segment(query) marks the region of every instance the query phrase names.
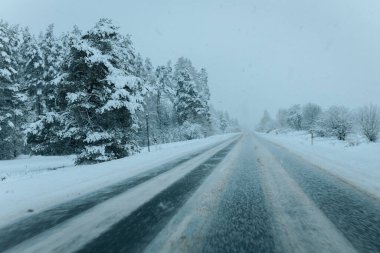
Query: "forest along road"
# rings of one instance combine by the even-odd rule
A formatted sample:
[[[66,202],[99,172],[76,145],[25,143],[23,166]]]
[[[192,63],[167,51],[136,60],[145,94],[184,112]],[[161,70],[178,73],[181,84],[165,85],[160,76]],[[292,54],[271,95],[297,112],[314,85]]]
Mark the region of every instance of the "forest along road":
[[[380,201],[355,187],[332,175],[283,148],[251,134],[245,134],[238,140],[230,140],[190,159],[125,191],[87,209],[48,229],[7,248],[8,252],[260,252],[380,252]]]

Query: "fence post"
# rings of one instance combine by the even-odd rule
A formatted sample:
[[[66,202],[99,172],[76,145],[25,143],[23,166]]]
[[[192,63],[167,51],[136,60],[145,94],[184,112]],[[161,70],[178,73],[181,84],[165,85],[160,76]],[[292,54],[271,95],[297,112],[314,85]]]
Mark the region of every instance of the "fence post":
[[[147,137],[148,151],[149,153],[150,151],[150,147],[149,132],[149,125],[148,114],[146,114],[146,125]]]

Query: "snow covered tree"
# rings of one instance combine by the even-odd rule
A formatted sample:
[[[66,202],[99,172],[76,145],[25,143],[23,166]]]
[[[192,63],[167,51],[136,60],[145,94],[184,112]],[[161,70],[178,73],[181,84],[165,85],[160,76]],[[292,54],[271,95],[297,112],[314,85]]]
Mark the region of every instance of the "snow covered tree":
[[[332,106],[324,113],[319,121],[319,129],[323,129],[325,136],[335,136],[339,140],[345,140],[347,136],[350,132],[352,128],[352,116],[347,108],[340,106]]]
[[[201,125],[203,125],[209,132],[210,128],[210,109],[209,107],[210,93],[208,85],[208,76],[207,72],[205,68],[202,68],[198,74],[197,72],[197,88],[202,105],[203,109],[200,112],[199,120]]]
[[[142,57],[139,52],[135,57],[134,61],[135,71],[135,75],[139,77],[145,81],[144,79],[146,76],[144,62]]]
[[[205,121],[209,122],[209,110],[206,98],[204,97],[198,89],[196,81],[196,72],[190,60],[182,57],[183,58],[179,58],[175,66],[175,70],[174,75],[176,95],[175,105],[177,116],[178,122],[181,126],[186,122],[202,125]]]
[[[270,116],[267,110],[265,110],[261,119],[258,125],[256,130],[260,132],[269,132],[275,129],[276,128],[276,124],[275,122]]]
[[[371,104],[371,105],[364,107],[359,110],[359,121],[362,133],[369,141],[374,142],[378,139],[378,137],[380,130],[380,113],[377,106]]]
[[[213,134],[218,133],[227,133],[238,132],[240,131],[240,127],[238,122],[236,119],[232,119],[229,115],[228,112],[216,111],[217,115],[217,121],[219,124],[217,128],[218,129],[215,133],[214,131]],[[211,116],[212,120],[215,116]]]
[[[221,126],[221,119],[219,115],[219,113],[211,104],[210,107],[210,118],[211,130],[212,134],[220,134],[222,133]]]
[[[201,138],[203,137],[203,130],[202,125],[201,125],[197,123],[190,123],[189,121],[185,121],[181,126],[180,128],[182,134],[185,139],[185,140],[189,140]]]
[[[17,60],[17,55],[19,44],[18,31],[18,27],[12,27],[3,21],[0,21],[0,159],[9,159],[14,158],[19,154],[22,144],[22,135],[21,128],[23,121],[23,109],[25,100],[25,95],[20,90],[20,86],[17,82],[17,77],[19,66]]]
[[[19,54],[19,60],[20,68],[18,77],[18,81],[20,84],[21,89],[27,96],[27,106],[26,104],[27,115],[26,116],[28,121],[32,121],[36,120],[38,116],[42,115],[45,109],[45,102],[43,96],[44,85],[43,78],[43,72],[44,68],[43,57],[42,52],[37,41],[35,37],[31,35],[28,28],[22,29],[22,40],[20,45]]]
[[[288,111],[285,109],[279,109],[277,113],[276,118],[277,122],[280,127],[284,128],[288,127],[287,121],[288,115]]]
[[[211,134],[233,131],[238,128],[238,124],[225,113],[213,110],[209,102],[210,94],[206,69],[197,70],[188,59],[182,57],[177,62],[173,71],[170,63],[155,68],[148,57],[144,60],[134,49],[129,36],[120,35],[118,28],[108,19],[102,19],[89,31],[84,33],[76,27],[71,33],[66,33],[59,37],[54,36],[54,26],[50,25],[37,39],[27,28],[21,30],[0,20],[0,159],[8,159],[17,156],[21,150],[43,155],[79,154],[77,164],[107,161],[129,155],[139,150],[138,143],[145,141],[145,115],[149,114],[149,122],[153,139],[159,143],[204,137]]]
[[[64,155],[78,153],[80,150],[79,140],[71,138],[72,131],[67,131],[66,124],[71,121],[68,116],[66,94],[67,90],[62,81],[63,77],[63,71],[62,67],[64,62],[68,59],[69,47],[69,41],[74,37],[79,38],[81,34],[80,30],[75,26],[73,33],[67,33],[59,39],[55,38],[53,32],[54,26],[50,24],[45,33],[41,34],[39,44],[42,54],[43,69],[40,78],[43,84],[42,95],[45,104],[44,113],[34,120],[27,124],[25,131],[28,146],[34,154],[47,155]]]
[[[302,107],[302,128],[306,130],[311,130],[316,124],[318,119],[321,114],[322,111],[320,106],[316,104],[308,103]]]
[[[141,113],[140,117],[141,124],[146,125],[146,115],[147,114],[150,127],[151,131],[150,131],[153,140],[157,140],[158,136],[160,135],[159,130],[159,124],[158,113],[156,109],[157,107],[156,100],[157,102],[157,94],[158,90],[154,68],[149,58],[146,58],[143,64],[143,68],[141,72],[141,77],[144,83],[144,87],[146,88],[147,92],[144,98],[144,110],[146,113]],[[142,129],[144,135],[146,126]]]
[[[67,128],[69,118],[67,112],[63,111],[52,111],[50,112],[46,112],[35,121],[28,124],[25,132],[27,140],[27,143],[33,153],[41,155],[71,155],[80,152],[82,146],[79,139],[72,138],[72,134],[77,129],[71,128]]]
[[[297,131],[302,129],[302,115],[301,106],[299,105],[292,105],[287,111],[287,125]]]
[[[207,101],[210,99],[210,93],[208,85],[208,74],[206,69],[205,68],[201,68],[200,72],[198,73],[197,84],[198,89],[202,96],[204,96],[204,100]]]
[[[227,131],[228,125],[228,121],[227,114],[222,112],[219,112],[219,120],[220,124],[219,127],[222,132],[222,133],[226,133]]]
[[[177,62],[175,66],[175,70],[174,77],[176,84],[176,99],[175,104],[179,123],[182,124],[187,120],[191,118],[198,113],[196,111],[192,110],[191,105],[193,99],[197,96],[195,83],[192,74],[191,76],[190,64],[184,64],[190,61],[184,58],[180,58]]]
[[[166,138],[167,133],[168,132],[164,130],[172,127],[173,125],[172,121],[173,119],[171,118],[174,98],[174,94],[172,73],[172,69],[169,61],[166,66],[158,66],[155,71],[156,88],[155,103],[155,107],[157,118],[157,126],[161,136],[161,138]]]
[[[43,85],[43,95],[45,102],[46,106],[46,110],[49,112],[53,111],[58,108],[57,101],[57,84],[61,81],[62,75],[62,65],[65,58],[66,53],[63,44],[63,38],[60,40],[55,37],[54,32],[54,25],[52,24],[48,26],[48,27],[40,40],[40,46],[43,57],[43,71],[42,75]]]
[[[65,95],[66,104],[68,113],[64,132],[68,137],[76,140],[82,149],[82,153],[78,156],[77,163],[90,163],[106,161],[123,157],[138,151],[138,146],[135,140],[135,133],[138,128],[136,112],[142,108],[142,94],[141,80],[132,73],[133,68],[127,65],[133,62],[134,53],[128,39],[119,34],[118,29],[109,19],[101,19],[92,29],[82,36],[74,36],[71,41],[69,58],[65,67],[65,75],[61,92]]]
[[[150,59],[148,58],[146,58],[144,64],[144,70],[143,75],[142,77],[145,82],[145,83],[149,91],[149,89],[154,90],[154,86],[156,85],[156,79],[153,65]]]

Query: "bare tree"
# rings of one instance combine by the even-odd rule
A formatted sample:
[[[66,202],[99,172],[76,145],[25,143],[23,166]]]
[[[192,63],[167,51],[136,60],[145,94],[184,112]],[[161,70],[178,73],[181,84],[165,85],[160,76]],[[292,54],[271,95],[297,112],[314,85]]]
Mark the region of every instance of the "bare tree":
[[[380,116],[379,111],[377,106],[372,104],[364,107],[359,110],[359,121],[361,128],[362,133],[369,141],[374,142],[378,139],[378,137],[380,130]]]

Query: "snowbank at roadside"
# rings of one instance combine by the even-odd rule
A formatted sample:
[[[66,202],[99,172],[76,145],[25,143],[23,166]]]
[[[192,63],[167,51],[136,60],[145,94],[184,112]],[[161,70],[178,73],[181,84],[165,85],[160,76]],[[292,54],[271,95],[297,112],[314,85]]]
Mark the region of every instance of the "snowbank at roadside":
[[[39,173],[49,170],[54,170],[70,166],[74,166],[75,156],[31,156],[23,155],[14,160],[0,160],[0,181],[10,180],[16,178],[27,177],[32,174]]]
[[[331,138],[315,138],[312,146],[310,136],[307,132],[283,132],[277,134],[274,132],[269,134],[257,133],[257,135],[286,148],[294,153],[298,154],[308,161],[320,167],[341,178],[362,189],[380,198],[380,143],[367,143],[359,136],[350,136],[347,141],[341,141]]]
[[[141,153],[136,155],[108,162],[92,165],[72,166],[61,168],[56,170],[48,169],[55,159],[56,165],[61,166],[60,160],[56,157],[37,157],[25,159],[19,159],[12,161],[5,161],[0,165],[3,173],[11,175],[9,179],[0,181],[0,201],[1,205],[0,220],[0,227],[22,217],[29,215],[28,209],[38,212],[55,205],[83,195],[146,171],[180,157],[193,153],[231,138],[240,134],[227,134],[223,135],[218,135],[207,138],[153,146],[150,153],[145,150]],[[32,170],[25,166],[28,163],[36,164],[36,169],[40,165],[39,169]],[[17,170],[20,173],[14,174],[10,172],[12,168]],[[14,166],[3,167],[2,165],[10,164],[13,162]],[[62,160],[73,160],[65,156]],[[49,163],[49,166],[43,166]]]

